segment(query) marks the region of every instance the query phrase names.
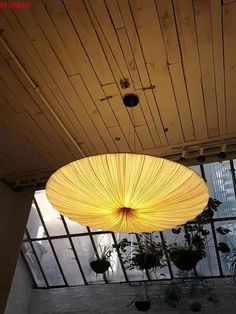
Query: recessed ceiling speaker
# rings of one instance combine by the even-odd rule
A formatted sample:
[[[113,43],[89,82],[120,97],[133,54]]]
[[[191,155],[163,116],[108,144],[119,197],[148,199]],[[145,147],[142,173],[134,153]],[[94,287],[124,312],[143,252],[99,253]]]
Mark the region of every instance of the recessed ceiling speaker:
[[[139,97],[135,94],[132,93],[124,95],[123,100],[124,105],[127,107],[133,107],[137,106],[139,102]]]

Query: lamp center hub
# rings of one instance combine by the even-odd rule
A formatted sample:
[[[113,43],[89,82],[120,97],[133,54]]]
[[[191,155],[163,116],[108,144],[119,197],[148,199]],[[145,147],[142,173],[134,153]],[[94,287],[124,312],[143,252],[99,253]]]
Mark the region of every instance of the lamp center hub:
[[[129,207],[123,207],[119,208],[119,213],[123,215],[124,216],[130,216],[134,213],[134,209],[133,209]]]

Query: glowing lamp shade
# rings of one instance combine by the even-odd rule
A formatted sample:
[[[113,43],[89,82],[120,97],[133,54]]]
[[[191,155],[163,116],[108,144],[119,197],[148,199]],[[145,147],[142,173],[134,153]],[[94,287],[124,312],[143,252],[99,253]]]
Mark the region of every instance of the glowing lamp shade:
[[[47,196],[52,205],[63,215],[83,225],[108,231],[123,232],[145,232],[160,231],[174,227],[196,217],[205,207],[209,198],[207,186],[202,178],[190,169],[182,165],[165,159],[144,155],[123,153],[107,154],[88,157],[72,162],[58,170],[50,177],[46,187]]]

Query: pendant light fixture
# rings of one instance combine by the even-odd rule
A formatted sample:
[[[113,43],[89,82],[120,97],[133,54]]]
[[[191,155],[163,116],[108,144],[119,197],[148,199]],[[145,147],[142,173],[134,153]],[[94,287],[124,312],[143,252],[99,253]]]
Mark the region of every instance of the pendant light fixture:
[[[83,225],[108,231],[121,232],[145,232],[160,231],[174,227],[196,217],[205,207],[209,198],[207,185],[203,179],[192,170],[180,164],[164,159],[147,155],[127,153],[115,153],[86,157],[66,165],[55,172],[50,178],[46,187],[47,196],[53,207],[63,215]]]

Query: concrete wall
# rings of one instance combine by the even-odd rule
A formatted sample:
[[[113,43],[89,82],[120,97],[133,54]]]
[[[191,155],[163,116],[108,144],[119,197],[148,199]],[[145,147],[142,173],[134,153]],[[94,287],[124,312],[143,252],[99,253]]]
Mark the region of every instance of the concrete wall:
[[[0,313],[4,313],[6,303],[10,289],[21,245],[28,217],[30,211],[33,194],[33,190],[30,190],[18,193],[13,191],[4,184],[0,183],[0,239],[1,243],[0,256]]]
[[[32,282],[28,272],[22,259],[20,258],[19,257],[14,275],[13,281],[12,284],[5,311],[5,314],[29,314],[29,310],[31,298],[32,290]]]
[[[138,313],[134,306],[126,307],[130,302],[138,291],[138,287],[129,286],[125,284],[113,284],[111,285],[98,285],[84,287],[62,288],[47,290],[34,290],[32,296],[30,308],[30,314],[73,314],[78,313],[99,314],[113,314]],[[221,279],[215,283],[216,287],[215,289],[219,299],[219,305],[217,306],[203,299],[202,296],[203,308],[202,313],[214,314],[219,313],[235,314],[236,304],[236,287],[232,285],[227,285],[225,280]],[[159,285],[153,284],[149,290],[150,295],[153,300],[153,304],[148,313],[151,314],[157,313],[162,314],[174,313],[178,314],[187,313],[194,313],[189,308],[189,303],[191,302],[191,298],[184,296],[178,309],[168,308],[164,301],[163,294],[163,286],[161,289]]]

